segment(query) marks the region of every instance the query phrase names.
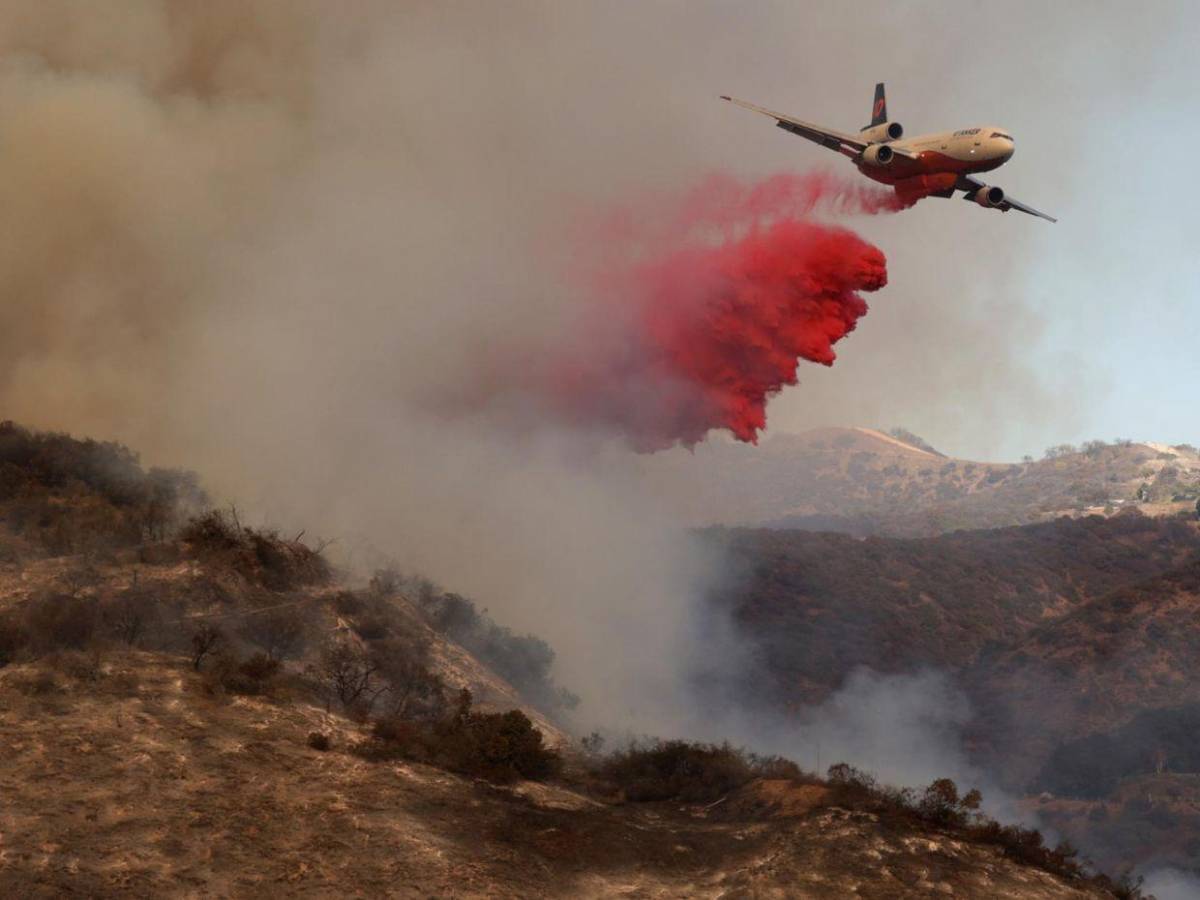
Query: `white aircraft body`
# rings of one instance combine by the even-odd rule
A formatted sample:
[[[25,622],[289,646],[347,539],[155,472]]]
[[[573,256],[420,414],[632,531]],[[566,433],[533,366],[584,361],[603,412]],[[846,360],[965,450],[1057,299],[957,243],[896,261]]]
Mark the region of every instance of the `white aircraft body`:
[[[985,207],[1005,212],[1014,209],[1054,222],[1058,220],[1010,197],[999,187],[989,185],[975,177],[976,173],[991,171],[1002,165],[1014,154],[1014,140],[1003,127],[985,125],[903,139],[904,129],[900,123],[888,119],[884,83],[876,85],[871,123],[853,135],[809,123],[727,96],[720,98],[775,119],[778,127],[836,151],[852,159],[859,170],[869,178],[893,187],[903,202],[913,202],[926,196],[953,197],[956,191],[966,192],[964,198]]]

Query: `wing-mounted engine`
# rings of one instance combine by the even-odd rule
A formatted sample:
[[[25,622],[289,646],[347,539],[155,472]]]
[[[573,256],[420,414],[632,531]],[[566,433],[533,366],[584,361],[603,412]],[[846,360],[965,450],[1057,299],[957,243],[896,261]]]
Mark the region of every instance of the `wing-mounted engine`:
[[[904,132],[903,126],[898,122],[885,122],[881,124],[865,128],[860,131],[861,139],[870,143],[881,143],[900,139]]]
[[[896,154],[892,147],[886,144],[876,143],[868,146],[863,150],[861,158],[865,164],[875,167],[885,167],[890,165],[894,161]]]
[[[969,199],[986,208],[997,208],[1002,206],[1005,202],[1005,193],[1001,187],[984,185],[977,189],[973,195],[969,195],[964,199]]]

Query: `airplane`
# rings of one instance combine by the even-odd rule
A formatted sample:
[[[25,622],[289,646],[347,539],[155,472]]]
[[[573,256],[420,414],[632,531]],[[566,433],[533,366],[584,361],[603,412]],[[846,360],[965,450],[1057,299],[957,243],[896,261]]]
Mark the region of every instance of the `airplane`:
[[[722,99],[775,119],[778,127],[850,157],[862,174],[876,181],[893,187],[902,202],[911,203],[926,196],[953,197],[956,191],[965,191],[964,198],[981,206],[1006,212],[1013,209],[1054,222],[1058,220],[1009,197],[1002,188],[986,184],[974,174],[990,171],[1004,164],[1014,153],[1014,140],[1003,127],[981,126],[903,139],[904,128],[900,123],[888,119],[884,82],[876,85],[871,122],[855,136],[802,121],[726,95]]]

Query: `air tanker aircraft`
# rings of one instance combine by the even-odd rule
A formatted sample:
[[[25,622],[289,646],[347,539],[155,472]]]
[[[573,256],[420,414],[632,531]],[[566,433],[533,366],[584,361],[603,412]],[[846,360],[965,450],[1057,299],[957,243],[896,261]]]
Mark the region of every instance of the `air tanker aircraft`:
[[[892,186],[903,201],[912,202],[925,196],[952,197],[956,191],[966,191],[964,199],[1004,212],[1014,209],[1054,222],[1058,220],[1010,197],[999,187],[987,185],[973,174],[990,171],[1004,164],[1014,153],[1014,140],[1004,128],[993,126],[974,127],[900,140],[904,134],[902,124],[888,119],[884,83],[876,86],[871,122],[855,136],[809,123],[727,96],[720,98],[775,119],[778,127],[836,151],[852,159],[862,173],[873,180]]]

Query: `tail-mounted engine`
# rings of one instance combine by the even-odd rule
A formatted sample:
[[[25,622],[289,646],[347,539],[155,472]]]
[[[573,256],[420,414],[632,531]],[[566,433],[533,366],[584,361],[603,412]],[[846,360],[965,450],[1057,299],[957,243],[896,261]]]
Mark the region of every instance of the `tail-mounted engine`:
[[[862,129],[860,133],[861,138],[870,143],[879,143],[902,138],[904,131],[903,126],[898,122],[887,122]]]

